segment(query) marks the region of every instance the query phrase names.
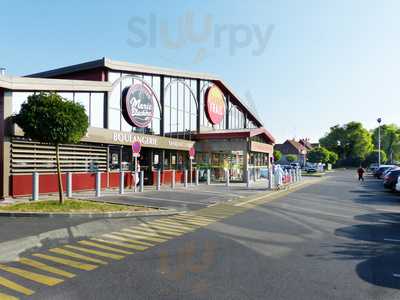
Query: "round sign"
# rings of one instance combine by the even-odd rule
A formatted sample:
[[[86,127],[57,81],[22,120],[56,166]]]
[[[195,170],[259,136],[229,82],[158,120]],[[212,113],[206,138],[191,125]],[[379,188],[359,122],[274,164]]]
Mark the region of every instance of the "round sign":
[[[206,115],[211,124],[215,125],[220,123],[223,119],[225,114],[225,105],[224,96],[221,90],[215,85],[213,85],[206,90],[205,97],[205,109]]]
[[[123,110],[123,115],[125,119],[129,124],[133,126],[142,128],[147,127],[150,123],[153,117],[154,113],[154,94],[152,90],[144,84],[134,84],[124,90],[122,102]]]
[[[132,143],[132,151],[135,155],[136,154],[140,153],[141,147],[141,143],[138,141],[134,141],[136,142]]]
[[[190,158],[194,158],[195,156],[195,148],[193,147],[192,146],[189,150],[189,154]]]

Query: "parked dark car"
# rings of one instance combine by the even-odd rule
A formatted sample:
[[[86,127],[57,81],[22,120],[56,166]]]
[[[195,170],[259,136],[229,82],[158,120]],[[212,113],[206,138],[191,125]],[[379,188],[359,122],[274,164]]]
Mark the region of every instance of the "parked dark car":
[[[379,178],[377,179],[381,179],[384,172],[389,169],[393,167],[394,166],[385,165],[387,166],[382,166],[377,169],[374,173],[374,177]]]
[[[394,190],[395,186],[397,183],[398,178],[400,175],[400,169],[395,169],[397,170],[390,171],[384,178],[384,187],[390,189]]]

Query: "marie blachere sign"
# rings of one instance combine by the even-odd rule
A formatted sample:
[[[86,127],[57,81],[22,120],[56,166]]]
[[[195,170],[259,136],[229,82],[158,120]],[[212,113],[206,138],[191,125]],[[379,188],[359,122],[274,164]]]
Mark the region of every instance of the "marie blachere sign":
[[[122,101],[123,115],[126,121],[132,126],[137,127],[143,128],[148,126],[151,122],[153,118],[154,114],[154,107],[156,102],[155,95],[151,88],[143,83],[138,84],[134,84],[126,88],[123,93]]]
[[[207,118],[211,124],[216,125],[220,123],[223,119],[225,114],[225,105],[224,96],[221,90],[215,85],[213,85],[206,90],[205,97],[205,111]]]

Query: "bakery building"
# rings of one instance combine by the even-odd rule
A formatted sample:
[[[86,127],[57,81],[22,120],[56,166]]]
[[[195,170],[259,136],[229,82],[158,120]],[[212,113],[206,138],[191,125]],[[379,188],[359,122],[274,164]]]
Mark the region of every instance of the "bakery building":
[[[84,105],[90,124],[86,135],[79,144],[61,146],[61,164],[65,186],[66,172],[73,172],[73,191],[94,190],[96,172],[101,172],[102,188],[117,188],[119,184],[119,172],[125,171],[125,184],[129,187],[132,183],[131,171],[135,170],[132,148],[132,143],[140,141],[141,149],[138,164],[145,175],[144,183],[148,185],[155,184],[157,171],[161,170],[161,184],[170,184],[173,169],[178,183],[183,180],[183,170],[189,169],[189,150],[194,147],[196,151],[192,166],[200,170],[200,180],[205,179],[205,170],[210,169],[212,182],[224,180],[226,169],[232,181],[243,181],[248,169],[257,177],[260,169],[269,165],[273,151],[274,138],[264,127],[263,123],[251,109],[246,106],[225,82],[214,76],[134,64],[102,58],[97,60],[21,77],[0,75],[0,121],[1,155],[0,177],[3,183],[0,188],[0,197],[5,198],[31,195],[32,189],[32,174],[37,171],[40,176],[40,193],[52,193],[57,191],[57,180],[55,172],[55,151],[53,146],[39,143],[26,139],[21,129],[11,122],[11,116],[17,113],[30,95],[40,92],[55,92],[67,100],[77,102]]]

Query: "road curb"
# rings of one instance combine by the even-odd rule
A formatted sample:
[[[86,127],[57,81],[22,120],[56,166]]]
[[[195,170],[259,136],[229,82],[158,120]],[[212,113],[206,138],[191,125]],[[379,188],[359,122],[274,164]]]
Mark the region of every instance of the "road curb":
[[[174,215],[182,213],[174,209],[166,209],[166,210],[151,212],[116,212],[92,213],[88,212],[86,213],[82,212],[76,213],[53,212],[55,213],[47,212],[49,213],[35,212],[0,212],[0,217],[38,217],[43,218],[66,217],[75,217],[98,218],[115,218],[134,217],[167,216]]]

